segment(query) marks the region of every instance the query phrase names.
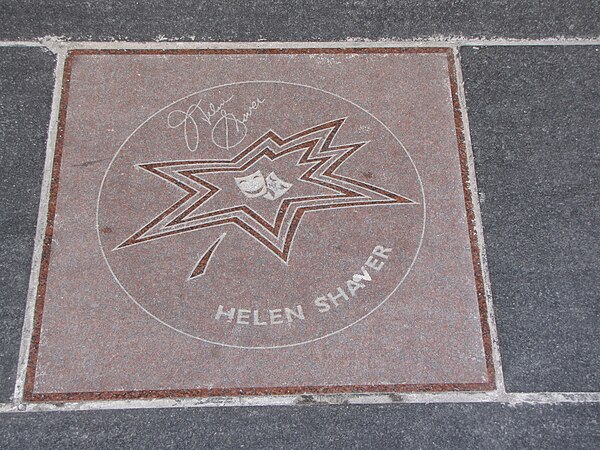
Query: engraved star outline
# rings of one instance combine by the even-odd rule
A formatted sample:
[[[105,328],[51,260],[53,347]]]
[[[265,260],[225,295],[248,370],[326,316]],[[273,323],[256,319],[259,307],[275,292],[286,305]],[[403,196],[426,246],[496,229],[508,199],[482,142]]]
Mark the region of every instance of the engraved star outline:
[[[283,139],[271,129],[231,159],[218,160],[202,159],[143,163],[137,166],[185,191],[184,196],[135,232],[113,250],[119,249],[182,233],[229,224],[233,224],[258,241],[282,261],[287,264],[294,237],[305,213],[335,209],[389,204],[406,205],[418,205],[416,201],[377,186],[337,174],[336,170],[349,158],[369,142],[361,142],[343,145],[333,145],[334,139],[347,118],[340,118],[309,128]],[[321,187],[328,191],[326,194],[301,197],[283,197],[273,223],[269,222],[247,205],[241,204],[197,214],[198,210],[221,191],[219,187],[202,178],[202,174],[221,173],[232,173],[232,176],[246,171],[264,158],[272,160],[299,153],[297,166],[308,165],[307,169],[298,179]],[[215,249],[225,236],[224,232],[204,254],[189,278],[203,274]]]

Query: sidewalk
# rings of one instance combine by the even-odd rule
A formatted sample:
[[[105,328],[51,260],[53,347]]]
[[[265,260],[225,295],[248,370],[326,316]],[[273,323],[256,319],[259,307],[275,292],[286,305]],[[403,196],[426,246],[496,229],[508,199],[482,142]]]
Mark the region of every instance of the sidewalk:
[[[66,2],[47,10],[27,11],[6,2],[0,48],[2,175],[0,433],[8,447],[273,447],[594,448],[599,444],[598,246],[598,176],[600,32],[594,4],[503,6],[361,4],[330,6],[319,11],[282,1],[248,9],[239,5],[95,6],[88,9]],[[194,8],[211,21],[200,23],[197,15],[180,13]]]

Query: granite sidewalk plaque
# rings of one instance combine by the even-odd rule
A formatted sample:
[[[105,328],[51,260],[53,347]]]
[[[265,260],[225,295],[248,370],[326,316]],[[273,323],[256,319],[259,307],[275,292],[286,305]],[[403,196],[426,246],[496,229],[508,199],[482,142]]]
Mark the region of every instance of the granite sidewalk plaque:
[[[494,385],[487,314],[452,51],[440,48],[348,50],[344,49],[157,51],[73,51],[67,57],[48,214],[25,391],[25,400],[38,401],[319,392],[490,390]]]

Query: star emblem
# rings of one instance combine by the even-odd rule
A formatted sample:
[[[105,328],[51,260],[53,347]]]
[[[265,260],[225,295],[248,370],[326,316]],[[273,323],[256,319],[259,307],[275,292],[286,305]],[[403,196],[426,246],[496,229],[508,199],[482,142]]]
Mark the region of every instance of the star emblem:
[[[416,205],[415,201],[365,181],[357,180],[337,173],[339,168],[369,142],[334,145],[334,140],[346,119],[342,118],[323,123],[283,138],[271,130],[229,160],[202,159],[140,163],[140,168],[179,188],[183,193],[183,197],[163,211],[117,246],[115,250],[201,229],[231,225],[235,226],[262,245],[282,262],[287,263],[296,233],[305,215],[309,213],[326,212],[336,209],[382,205]],[[225,236],[224,232],[202,256],[190,275],[190,280],[204,273],[216,249]],[[275,175],[275,167],[279,173],[285,170],[285,182]],[[266,183],[262,174],[269,173]]]

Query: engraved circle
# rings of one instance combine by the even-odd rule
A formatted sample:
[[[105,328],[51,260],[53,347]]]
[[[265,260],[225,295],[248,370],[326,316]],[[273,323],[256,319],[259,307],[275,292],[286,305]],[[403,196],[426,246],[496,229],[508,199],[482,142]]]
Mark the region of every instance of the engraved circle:
[[[104,175],[98,197],[96,224],[102,254],[115,281],[137,306],[163,325],[186,336],[220,346],[253,349],[285,348],[305,344],[335,335],[373,314],[397,291],[410,272],[418,256],[424,234],[426,209],[422,182],[411,156],[390,129],[366,109],[336,94],[315,87],[280,81],[247,81],[211,87],[180,98],[151,115],[131,133],[116,152]],[[108,235],[101,230],[117,230]],[[233,130],[230,136],[224,124]]]

